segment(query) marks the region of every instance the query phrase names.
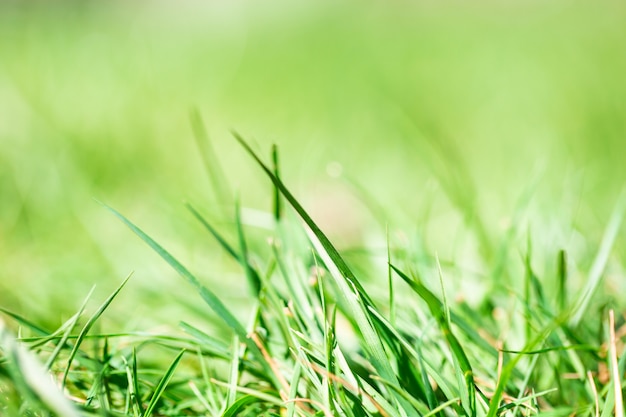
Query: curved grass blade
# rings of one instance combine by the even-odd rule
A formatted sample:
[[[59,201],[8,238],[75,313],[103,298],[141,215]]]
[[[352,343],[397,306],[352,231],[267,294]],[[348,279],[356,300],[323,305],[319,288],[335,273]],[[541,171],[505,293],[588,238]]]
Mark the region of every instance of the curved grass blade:
[[[232,417],[236,416],[248,406],[254,403],[262,401],[260,399],[254,396],[250,395],[246,395],[241,397],[230,406],[222,415],[222,417]]]
[[[179,353],[174,360],[161,379],[157,385],[148,405],[146,409],[143,414],[143,417],[149,417],[153,415],[154,408],[155,408],[158,401],[161,397],[173,375],[175,370],[176,369],[186,350],[182,349]]]

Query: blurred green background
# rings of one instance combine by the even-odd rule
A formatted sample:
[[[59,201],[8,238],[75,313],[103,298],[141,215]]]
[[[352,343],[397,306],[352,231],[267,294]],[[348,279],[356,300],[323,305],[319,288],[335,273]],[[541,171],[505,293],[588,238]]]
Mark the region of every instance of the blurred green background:
[[[499,247],[511,247],[506,259],[518,264],[529,231],[539,254],[537,270],[548,275],[560,248],[567,248],[579,283],[585,276],[626,178],[626,5],[620,1],[394,1],[388,2],[316,1],[273,1],[5,2],[0,7],[0,305],[36,319],[56,323],[74,311],[93,284],[97,284],[95,300],[101,300],[132,270],[136,275],[121,297],[112,317],[130,327],[176,322],[186,314],[178,306],[183,303],[193,308],[196,297],[153,253],[93,199],[104,201],[122,212],[174,253],[228,300],[243,300],[244,278],[183,208],[183,201],[192,201],[229,237],[233,237],[231,201],[220,200],[205,169],[190,123],[190,113],[196,108],[204,121],[231,193],[239,193],[248,223],[271,206],[271,185],[228,132],[235,128],[268,158],[272,142],[279,145],[283,178],[341,247],[372,246],[384,251],[384,223],[388,223],[393,235],[485,276]],[[613,290],[623,290],[624,239],[619,236],[609,270]]]

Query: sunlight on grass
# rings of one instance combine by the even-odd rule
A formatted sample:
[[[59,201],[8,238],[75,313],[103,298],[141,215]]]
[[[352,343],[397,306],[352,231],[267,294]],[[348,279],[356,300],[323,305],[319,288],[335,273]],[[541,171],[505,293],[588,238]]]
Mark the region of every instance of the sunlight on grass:
[[[342,415],[346,416],[479,415],[619,415],[625,362],[624,347],[624,140],[626,133],[626,10],[616,1],[584,2],[395,2],[391,3],[248,1],[227,2],[40,2],[0,4],[0,310],[3,316],[0,355],[0,414],[45,416],[50,412],[131,416],[158,415]],[[46,377],[33,364],[40,360],[66,396],[49,387],[39,391],[32,378]],[[124,223],[148,245],[132,237]],[[132,273],[123,290],[118,284]]]

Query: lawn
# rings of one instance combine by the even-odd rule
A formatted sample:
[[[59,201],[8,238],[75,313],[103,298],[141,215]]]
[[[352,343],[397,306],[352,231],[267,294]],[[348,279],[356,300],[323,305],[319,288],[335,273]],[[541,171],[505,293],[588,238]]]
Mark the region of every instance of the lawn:
[[[626,204],[626,54],[626,9],[618,2],[400,2],[238,2],[112,2],[2,3],[0,12],[0,415],[38,416],[340,415],[344,416],[483,415],[623,415],[626,248],[622,220]]]

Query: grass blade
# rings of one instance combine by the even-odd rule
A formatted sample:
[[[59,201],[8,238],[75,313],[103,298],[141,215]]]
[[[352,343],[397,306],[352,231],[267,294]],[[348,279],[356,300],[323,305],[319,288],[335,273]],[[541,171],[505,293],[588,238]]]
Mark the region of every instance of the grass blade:
[[[244,140],[241,136],[234,132],[234,136],[265,172],[285,198],[307,225],[309,238],[340,289],[341,294],[350,310],[351,315],[357,324],[359,329],[365,340],[364,346],[374,367],[380,374],[383,379],[396,384],[397,379],[388,359],[380,337],[372,324],[366,306],[374,304],[365,291],[339,253],[329,240],[287,188],[260,159]],[[399,395],[394,395],[406,413],[414,410],[410,403]]]
[[[275,185],[273,196],[273,209],[274,217],[277,222],[281,219],[282,215],[282,207],[280,190]],[[275,143],[272,147],[272,163],[273,173],[276,178],[280,178],[278,148]]]
[[[241,219],[241,213],[239,199],[237,198],[235,203],[236,219],[236,225],[240,249],[240,263],[244,269],[252,294],[256,298],[258,298],[261,288],[261,280],[257,272],[251,265],[248,259],[248,252],[247,245],[243,230]]]
[[[331,261],[337,268],[343,277],[356,287],[360,294],[368,304],[373,304],[360,283],[334,246],[296,199],[277,176],[273,173],[250,147],[247,143],[237,132],[233,132],[234,137],[256,162],[267,175],[276,187],[303,220],[320,242],[322,247],[326,250]]]
[[[41,336],[48,336],[49,332],[21,316],[6,309],[0,306],[0,312],[1,312],[14,319],[18,323],[22,326],[24,326],[30,329],[38,335]]]
[[[79,413],[71,403],[66,398],[58,387],[50,377],[46,369],[33,355],[17,342],[14,337],[5,327],[4,323],[0,318],[0,351],[9,358],[10,363],[15,366],[15,371],[14,380],[22,387],[30,391],[56,415],[67,417],[80,417]]]
[[[233,258],[239,262],[241,259],[240,255],[234,249],[217,231],[194,207],[187,203],[185,206],[192,214],[207,230],[218,242]]]
[[[173,375],[182,357],[186,351],[183,349],[176,357],[163,376],[157,385],[153,394],[148,404],[146,409],[143,414],[143,417],[148,417],[152,416],[158,401],[161,397]]]
[[[256,345],[249,337],[245,329],[214,293],[200,283],[196,277],[174,257],[149,236],[120,213],[109,206],[102,204],[107,209],[128,227],[149,246],[177,272],[196,289],[201,297],[207,304],[228,327],[240,338],[259,361],[262,366],[265,373],[272,382],[276,388],[280,389],[281,385],[277,378],[273,376],[271,368]]]
[[[242,254],[239,254],[195,208],[189,204],[185,204],[187,208],[195,217],[230,255],[234,259],[243,267],[252,289],[255,296],[257,296],[261,285],[260,277],[256,271],[249,263],[247,257],[247,248],[243,234],[242,225],[240,215],[239,205],[237,203],[236,216],[236,222],[240,246],[242,250]]]
[[[62,378],[61,385],[64,389],[67,378],[73,360],[77,353],[84,338],[94,324],[129,280],[132,275],[130,273],[118,287],[105,301],[89,319],[80,332],[69,355],[68,364]]]
[[[202,297],[218,316],[240,337],[246,338],[246,332],[244,328],[213,292],[204,287],[194,275],[155,241],[121,214],[114,209],[106,205],[104,206],[125,224],[172,267],[177,272],[194,287],[196,288]]]
[[[85,308],[88,301],[96,287],[92,287],[92,288],[85,299],[79,310],[67,323],[67,327],[63,335],[57,344],[54,350],[48,359],[46,363],[46,369],[50,369],[61,351],[65,346],[68,339],[72,331],[76,325]],[[68,361],[66,372],[70,367],[71,361]]]

